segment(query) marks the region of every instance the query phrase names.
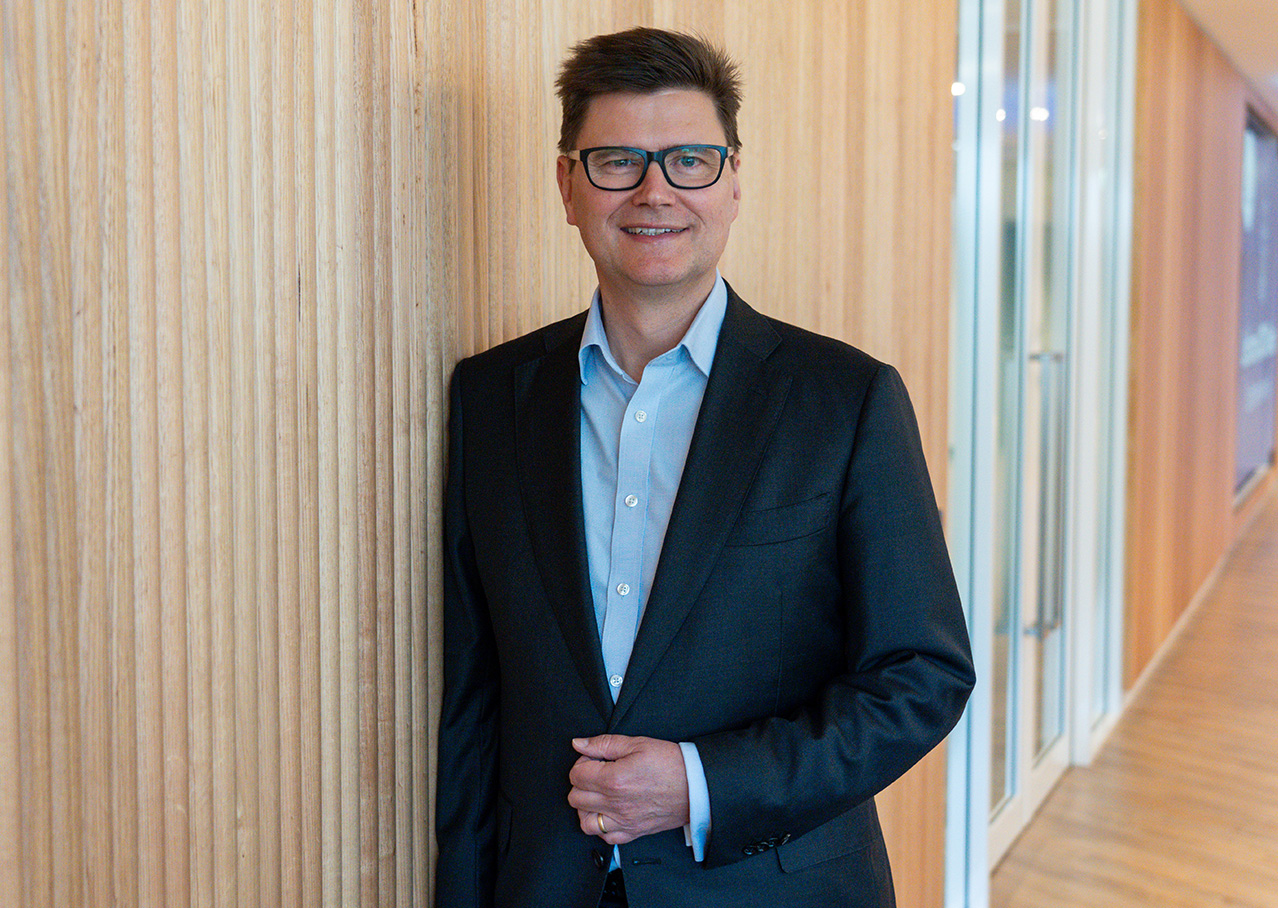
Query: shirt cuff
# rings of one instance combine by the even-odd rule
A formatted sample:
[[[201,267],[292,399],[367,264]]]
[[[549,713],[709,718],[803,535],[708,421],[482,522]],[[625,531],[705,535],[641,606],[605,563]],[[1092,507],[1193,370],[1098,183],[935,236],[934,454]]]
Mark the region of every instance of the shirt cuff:
[[[686,843],[692,848],[694,860],[701,863],[704,859],[705,849],[711,822],[709,795],[704,769],[696,747],[693,743],[680,742],[688,788],[689,804],[689,822],[684,828]]]

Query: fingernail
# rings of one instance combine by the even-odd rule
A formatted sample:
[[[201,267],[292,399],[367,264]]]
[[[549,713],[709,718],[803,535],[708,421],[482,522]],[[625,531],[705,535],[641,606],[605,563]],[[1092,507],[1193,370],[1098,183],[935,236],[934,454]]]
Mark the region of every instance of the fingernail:
[[[575,738],[571,741],[574,747],[581,747],[586,745],[588,739],[580,738]]]

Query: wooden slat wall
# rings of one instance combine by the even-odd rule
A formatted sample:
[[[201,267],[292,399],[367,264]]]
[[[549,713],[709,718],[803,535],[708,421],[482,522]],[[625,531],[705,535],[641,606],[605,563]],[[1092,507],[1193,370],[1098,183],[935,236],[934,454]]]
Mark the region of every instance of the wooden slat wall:
[[[1241,160],[1248,90],[1241,76],[1175,0],[1148,0],[1140,5],[1137,101],[1135,215],[1127,535],[1125,676],[1129,686],[1142,674],[1248,520],[1264,490],[1258,489],[1245,507],[1234,507],[1234,448],[1236,435],[1239,277],[1241,246]]]
[[[0,903],[9,906],[423,905],[430,893],[433,708],[438,696],[438,548],[445,381],[455,359],[583,307],[594,272],[564,219],[553,181],[557,112],[550,84],[566,47],[585,35],[638,23],[692,28],[724,42],[746,63],[744,202],[723,271],[760,309],[847,339],[900,366],[913,392],[940,495],[944,500],[955,3],[698,0],[513,0],[481,2],[358,0],[8,0],[0,11],[2,154],[0,308]],[[881,799],[903,905],[941,905],[944,762],[936,755]]]

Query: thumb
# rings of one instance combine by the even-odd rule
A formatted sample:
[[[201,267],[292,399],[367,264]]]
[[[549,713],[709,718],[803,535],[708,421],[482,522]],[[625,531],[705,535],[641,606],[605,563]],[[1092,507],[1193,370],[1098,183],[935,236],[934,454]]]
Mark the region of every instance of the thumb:
[[[572,747],[579,753],[587,757],[598,760],[616,760],[630,753],[634,748],[636,739],[627,736],[610,734],[603,734],[587,738],[576,738],[572,740]]]

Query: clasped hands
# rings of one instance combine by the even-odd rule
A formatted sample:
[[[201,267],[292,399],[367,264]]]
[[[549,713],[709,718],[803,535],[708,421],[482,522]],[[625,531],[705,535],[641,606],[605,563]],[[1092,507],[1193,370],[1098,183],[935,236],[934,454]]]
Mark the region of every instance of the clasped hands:
[[[604,734],[595,737],[574,739],[572,745],[581,756],[569,772],[571,787],[568,797],[569,804],[577,809],[582,832],[599,837],[609,845],[626,844],[640,837],[686,825],[689,818],[688,788],[681,749],[677,743],[650,738]]]

